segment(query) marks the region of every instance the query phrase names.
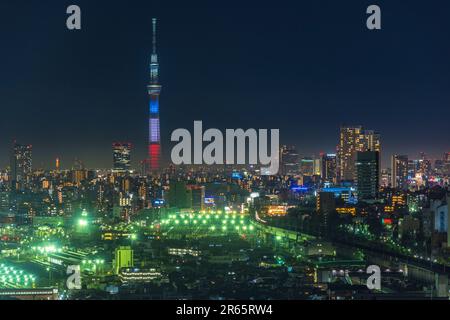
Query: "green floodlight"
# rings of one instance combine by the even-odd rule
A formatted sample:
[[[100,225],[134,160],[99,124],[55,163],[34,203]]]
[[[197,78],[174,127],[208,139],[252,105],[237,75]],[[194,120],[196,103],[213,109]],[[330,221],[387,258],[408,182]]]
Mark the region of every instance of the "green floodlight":
[[[86,219],[81,219],[78,221],[78,225],[81,227],[85,227],[89,224],[88,223]]]

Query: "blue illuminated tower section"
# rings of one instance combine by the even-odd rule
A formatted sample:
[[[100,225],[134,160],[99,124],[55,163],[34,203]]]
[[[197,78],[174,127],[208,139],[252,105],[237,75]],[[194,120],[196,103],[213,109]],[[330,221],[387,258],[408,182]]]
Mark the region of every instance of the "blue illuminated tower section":
[[[150,73],[150,83],[148,86],[148,91],[150,99],[149,106],[149,134],[148,157],[147,164],[148,174],[153,174],[158,173],[160,169],[161,155],[160,127],[159,106],[159,98],[162,86],[159,83],[159,69],[158,56],[156,52],[156,31],[157,19],[152,19],[153,27],[153,51],[151,56]]]

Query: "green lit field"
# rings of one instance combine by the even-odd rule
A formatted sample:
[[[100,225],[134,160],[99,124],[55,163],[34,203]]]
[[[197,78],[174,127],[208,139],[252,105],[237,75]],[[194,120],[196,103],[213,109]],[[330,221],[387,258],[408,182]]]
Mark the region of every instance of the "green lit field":
[[[255,229],[255,227],[247,215],[238,214],[235,212],[211,211],[213,212],[195,212],[191,213],[181,212],[172,212],[163,214],[160,220],[155,221],[150,225],[150,229],[155,230],[159,230],[162,234],[175,230],[178,232],[201,232],[207,234],[215,233],[225,235],[232,233],[245,234],[252,233]]]
[[[26,273],[25,271],[16,268],[10,265],[2,263],[0,266],[0,289],[12,289],[33,288],[35,285],[36,278],[34,275]]]

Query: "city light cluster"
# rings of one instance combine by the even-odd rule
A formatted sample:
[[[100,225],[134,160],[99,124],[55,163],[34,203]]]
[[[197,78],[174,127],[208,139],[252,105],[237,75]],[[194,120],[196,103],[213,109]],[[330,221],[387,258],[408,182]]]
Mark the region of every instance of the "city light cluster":
[[[238,215],[236,213],[217,211],[218,213],[214,212],[206,213],[182,213],[178,212],[174,214],[171,214],[150,226],[152,230],[159,224],[160,226],[177,227],[185,227],[190,228],[194,227],[203,229],[206,228],[212,231],[220,230],[225,231],[253,231],[255,228],[253,224],[249,221],[248,216]]]
[[[35,276],[27,273],[22,270],[16,269],[15,267],[9,266],[5,264],[0,264],[0,288],[25,288],[29,286],[33,286],[36,280]]]

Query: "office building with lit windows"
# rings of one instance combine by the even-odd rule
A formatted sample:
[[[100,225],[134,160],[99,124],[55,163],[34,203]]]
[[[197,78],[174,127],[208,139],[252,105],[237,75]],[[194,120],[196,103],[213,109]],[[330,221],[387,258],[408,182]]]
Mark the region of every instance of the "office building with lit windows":
[[[338,165],[339,181],[348,181],[352,182],[355,181],[356,175],[356,157],[358,152],[374,151],[378,152],[379,159],[381,152],[381,142],[380,135],[374,131],[370,130],[364,130],[362,126],[342,126],[340,130],[340,139],[338,149]]]
[[[23,190],[26,186],[31,178],[32,168],[32,145],[25,145],[17,144],[15,141],[12,150],[10,165],[10,178],[11,188],[14,190]]]
[[[299,172],[300,165],[299,164],[299,155],[296,150],[297,149],[293,146],[283,146],[281,149],[281,162],[282,166],[281,167],[283,176],[284,175],[297,175]]]
[[[391,161],[391,167],[392,172],[391,179],[391,184],[392,188],[396,188],[404,190],[408,189],[408,156],[404,155],[393,155]]]
[[[113,143],[112,147],[113,151],[113,171],[116,172],[126,172],[131,170],[131,155],[132,147],[131,143]]]
[[[363,200],[372,199],[376,199],[379,189],[379,178],[380,174],[379,153],[376,151],[366,151],[364,152],[357,152],[356,167],[356,180],[358,199]]]
[[[336,154],[322,154],[321,157],[321,162],[322,168],[321,173],[321,177],[324,183],[329,183],[336,184],[337,180],[337,159]]]

